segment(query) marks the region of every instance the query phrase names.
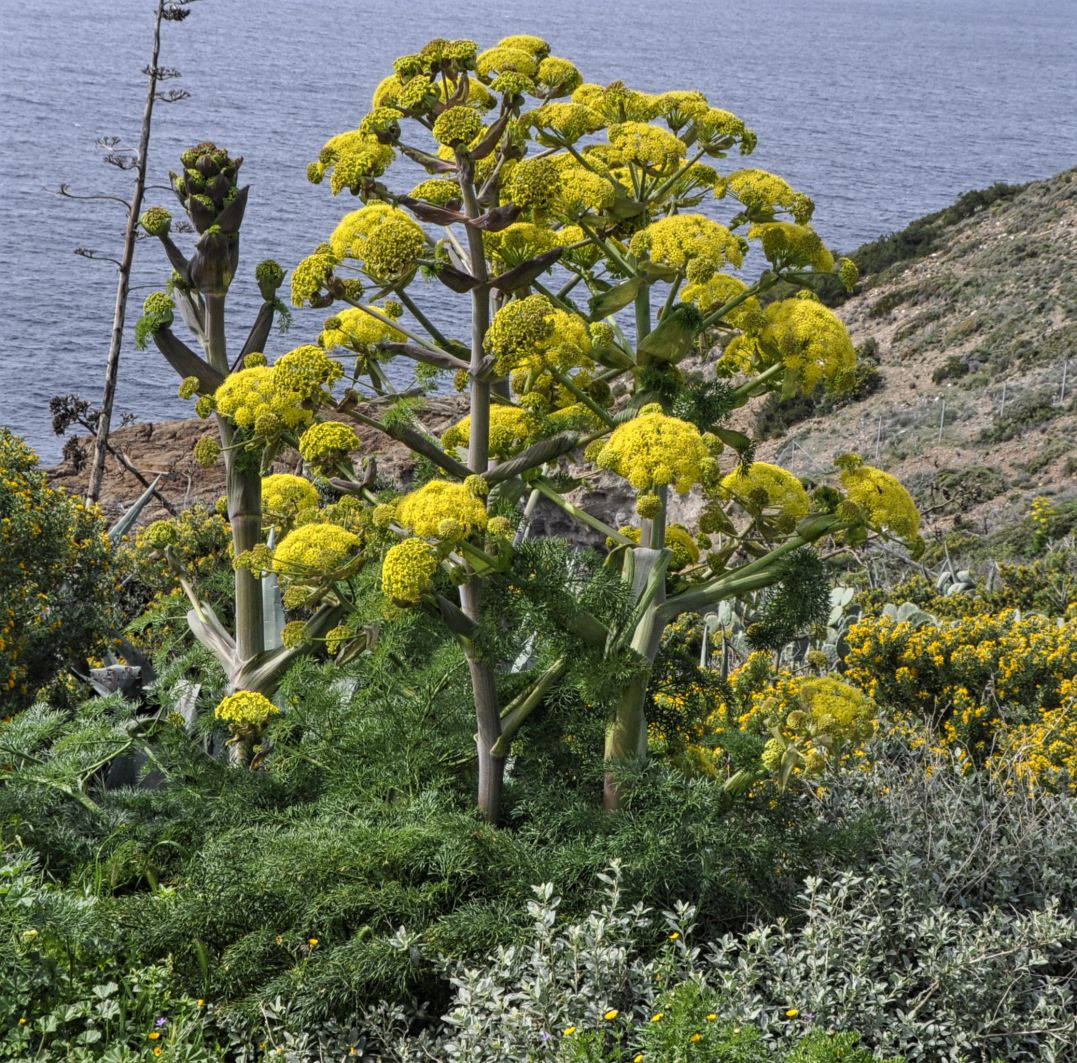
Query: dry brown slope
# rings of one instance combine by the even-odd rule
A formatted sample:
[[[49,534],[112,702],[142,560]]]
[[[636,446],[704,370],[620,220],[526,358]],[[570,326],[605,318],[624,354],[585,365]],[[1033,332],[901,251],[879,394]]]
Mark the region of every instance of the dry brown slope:
[[[854,449],[907,482],[925,507],[940,506],[933,524],[938,529],[958,525],[983,533],[1022,517],[1035,494],[1067,499],[1077,496],[1077,262],[1077,171],[1070,171],[1037,183],[947,229],[941,250],[866,280],[866,290],[837,309],[858,345],[872,339],[878,344],[883,387],[867,398],[829,414],[793,425],[785,437],[760,446],[759,457],[778,459],[801,475],[826,470],[837,454]]]

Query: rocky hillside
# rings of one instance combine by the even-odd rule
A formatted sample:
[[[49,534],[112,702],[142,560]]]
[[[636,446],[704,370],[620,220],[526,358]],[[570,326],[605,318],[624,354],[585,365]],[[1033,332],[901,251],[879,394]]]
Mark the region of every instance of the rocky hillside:
[[[1020,520],[1033,497],[1042,493],[1065,503],[1077,494],[1077,169],[1045,181],[967,194],[952,207],[852,253],[865,274],[853,297],[831,296],[873,372],[866,372],[856,401],[770,404],[751,428],[772,435],[759,447],[759,457],[778,461],[804,476],[826,471],[838,453],[854,449],[897,475],[911,487],[929,516],[929,538],[985,537]],[[222,491],[220,470],[208,472],[194,464],[190,448],[207,426],[198,420],[124,427],[113,440],[144,473],[163,473],[162,489],[179,504],[216,498]],[[106,509],[117,512],[142,491],[133,477],[111,464],[105,494]],[[54,478],[78,491],[84,475],[60,467]],[[390,452],[380,457],[385,471],[402,471],[404,456]],[[608,509],[620,509],[617,498],[606,498]]]
[[[1041,493],[1061,503],[1077,497],[1077,170],[1073,169],[1046,181],[966,196],[953,208],[913,224],[907,230],[852,253],[862,265],[879,265],[837,309],[858,346],[879,364],[862,389],[867,396],[829,410],[825,401],[803,420],[804,407],[771,405],[757,427],[777,433],[759,448],[759,456],[779,461],[804,476],[827,469],[836,454],[852,449],[897,475],[916,493],[936,536],[957,529],[962,535],[987,536],[1027,514],[1030,499]]]

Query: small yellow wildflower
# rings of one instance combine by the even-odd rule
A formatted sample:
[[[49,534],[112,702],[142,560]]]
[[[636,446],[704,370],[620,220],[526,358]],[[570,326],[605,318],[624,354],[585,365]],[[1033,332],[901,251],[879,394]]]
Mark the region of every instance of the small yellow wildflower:
[[[698,1043],[702,1038],[702,1034],[698,1032],[694,1032],[689,1039],[691,1043]]]
[[[676,931],[669,934],[669,940],[674,941],[678,940],[681,935]]]
[[[158,1040],[161,1035],[159,1031],[153,1031],[148,1034],[148,1038],[151,1040]]]
[[[308,945],[312,948],[316,948],[319,944],[319,939],[315,937],[308,938]]]
[[[618,1016],[620,1012],[616,1009],[609,1009],[604,1013],[603,1018],[607,1021],[614,1021]]]
[[[664,1017],[664,1012],[658,1012],[651,1016],[650,1022],[655,1023],[660,1022]]]
[[[576,1025],[571,1025],[566,1027],[563,1032],[566,1037],[572,1036],[576,1031]]]
[[[794,1008],[791,1008],[786,1011],[786,1017],[791,1019],[796,1017],[799,1013],[798,1009]]]
[[[712,1022],[717,1020],[717,1013],[711,1012],[706,1015],[706,1021]]]

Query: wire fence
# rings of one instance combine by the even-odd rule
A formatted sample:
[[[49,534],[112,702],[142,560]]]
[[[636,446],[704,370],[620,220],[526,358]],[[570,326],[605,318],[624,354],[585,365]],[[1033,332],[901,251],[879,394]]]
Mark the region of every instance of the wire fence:
[[[842,452],[857,452],[870,461],[896,452],[902,457],[933,448],[1018,440],[1049,425],[1056,418],[1077,408],[1076,368],[1067,360],[1024,377],[1019,383],[1004,381],[975,390],[943,387],[914,401],[876,403],[868,412],[858,412],[855,404],[828,416],[824,431],[815,426],[794,426],[776,452],[773,460],[800,476],[822,476],[832,468],[834,458]]]

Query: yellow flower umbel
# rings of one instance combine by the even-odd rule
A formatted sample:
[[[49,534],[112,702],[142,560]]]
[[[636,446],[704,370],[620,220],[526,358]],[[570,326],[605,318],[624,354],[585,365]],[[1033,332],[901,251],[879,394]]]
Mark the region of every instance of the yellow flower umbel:
[[[328,398],[328,388],[343,376],[343,368],[340,363],[330,358],[322,347],[307,343],[283,355],[273,367],[278,379],[278,386],[285,390],[297,392],[308,402],[319,402]]]
[[[378,202],[370,204],[345,216],[338,224],[330,238],[330,247],[338,260],[350,259],[361,263],[361,268],[378,284],[399,280],[414,271],[418,259],[427,251],[427,239],[421,227],[403,211],[388,204]]]
[[[539,144],[546,146],[569,146],[601,128],[603,124],[603,117],[591,108],[580,103],[549,102],[524,116],[535,132]]]
[[[391,320],[400,316],[402,308],[393,301],[382,305],[370,304],[371,308],[390,321],[386,321],[355,307],[345,309],[327,319],[318,342],[327,350],[346,349],[359,355],[359,370],[365,369],[366,359],[379,356],[378,344],[389,342],[400,342],[404,340],[404,334],[392,326]]]
[[[723,265],[729,263],[739,267],[743,261],[743,249],[739,240],[724,226],[700,214],[684,213],[658,220],[634,235],[630,244],[631,252],[640,257],[647,256],[653,261],[684,273],[689,280],[695,282],[707,281]]]
[[[275,369],[267,366],[257,366],[231,374],[217,390],[213,398],[217,411],[251,434],[267,440],[274,438],[285,428],[293,430],[310,423],[313,415],[300,392],[281,386],[282,382]]]
[[[681,494],[687,493],[693,486],[711,478],[716,470],[716,465],[697,427],[691,423],[666,415],[657,404],[643,407],[636,418],[617,427],[596,457],[597,464],[622,476],[639,492],[645,492],[637,504],[637,511],[646,516],[644,509],[659,487],[672,486]]]
[[[333,421],[324,421],[313,425],[305,431],[299,441],[299,451],[304,460],[318,471],[331,472],[342,463],[348,460],[350,453],[358,447],[360,442],[358,436],[351,427],[341,422]]]
[[[417,604],[425,592],[431,587],[438,562],[434,549],[422,539],[412,538],[392,546],[385,555],[382,570],[382,588],[386,596],[399,603],[409,605]]]
[[[776,350],[780,356],[787,375],[802,393],[809,394],[822,384],[830,391],[839,391],[849,383],[856,363],[855,349],[844,325],[832,311],[813,298],[793,298],[771,304],[764,312],[764,325],[757,335],[748,334],[736,337],[728,345],[723,357],[725,364],[745,370],[763,368],[773,363],[769,351]]]
[[[512,457],[538,438],[542,426],[540,420],[523,408],[499,404],[490,407],[489,442],[489,456],[502,460]],[[470,435],[470,416],[466,416],[446,430],[442,436],[442,444],[448,453],[455,455],[468,447]]]
[[[291,526],[300,516],[314,511],[318,503],[318,491],[307,479],[291,474],[273,474],[262,479],[262,491],[263,521],[267,526],[285,530]]]
[[[396,517],[399,523],[419,536],[439,539],[448,543],[459,542],[486,528],[488,520],[485,504],[463,484],[442,480],[431,480],[399,501],[396,507]]]
[[[705,314],[719,309],[741,296],[749,287],[744,281],[725,273],[716,273],[705,281],[686,284],[680,295],[681,301],[694,304]],[[724,315],[722,321],[748,332],[757,332],[765,327],[765,317],[761,306],[756,296],[750,296]]]
[[[237,735],[250,735],[259,731],[272,716],[279,714],[280,710],[261,693],[250,691],[239,691],[224,698],[214,710],[215,717],[228,724],[233,733]]]
[[[808,226],[791,222],[764,222],[752,226],[748,232],[748,240],[758,240],[769,262],[779,268],[805,269],[810,268],[817,272],[831,272],[835,265],[832,253],[826,248],[818,234]]]
[[[339,134],[331,138],[324,146],[317,161],[309,165],[307,170],[308,178],[315,183],[320,183],[327,173],[331,173],[330,186],[334,196],[347,187],[354,195],[363,189],[365,184],[380,176],[395,159],[395,153],[391,146],[379,142],[377,131],[360,129]]]
[[[731,690],[744,689],[747,703],[741,702],[743,711],[731,711],[729,706],[722,704],[708,721],[709,728],[717,732],[739,730],[760,735],[771,735],[761,754],[763,768],[774,774],[816,776],[826,768],[853,756],[862,757],[864,743],[875,734],[878,709],[875,703],[859,689],[831,676],[817,677],[793,676],[783,671],[771,680],[761,654],[756,653],[730,676]]]
[[[485,347],[497,358],[496,371],[500,376],[514,372],[513,385],[521,395],[535,385],[535,379],[547,369],[563,372],[592,365],[590,357],[591,341],[586,322],[581,317],[555,307],[545,295],[537,294],[510,302],[497,312],[486,334]]]
[[[273,569],[283,577],[305,581],[316,579],[343,578],[358,564],[361,542],[359,536],[338,526],[324,523],[311,523],[293,530],[282,540],[273,553]]]
[[[643,121],[627,121],[610,126],[608,133],[610,144],[620,152],[625,163],[634,164],[649,173],[662,174],[674,170],[686,153],[686,145],[670,131]]]
[[[808,514],[810,502],[807,492],[797,477],[779,466],[756,460],[747,467],[740,466],[722,479],[720,486],[722,494],[735,500],[754,516],[766,514],[772,516],[780,527],[790,530]]]
[[[920,516],[915,504],[906,488],[893,476],[880,470],[863,464],[857,455],[843,455],[838,462],[841,470],[841,481],[850,501],[854,502],[872,526],[891,533],[907,542],[915,541],[919,530]]]
[[[317,301],[323,297],[338,261],[334,255],[325,251],[319,251],[302,260],[293,271],[291,281],[291,301],[294,306],[300,307]]]
[[[741,202],[749,219],[756,222],[773,220],[773,215],[781,210],[789,213],[797,224],[807,224],[810,220],[815,207],[811,197],[794,191],[784,179],[766,171],[757,169],[744,169],[731,173],[715,185],[715,197],[721,199],[728,193]]]
[[[483,131],[483,119],[475,109],[465,106],[455,106],[448,108],[440,114],[434,122],[433,135],[439,144],[451,147],[465,146]]]

